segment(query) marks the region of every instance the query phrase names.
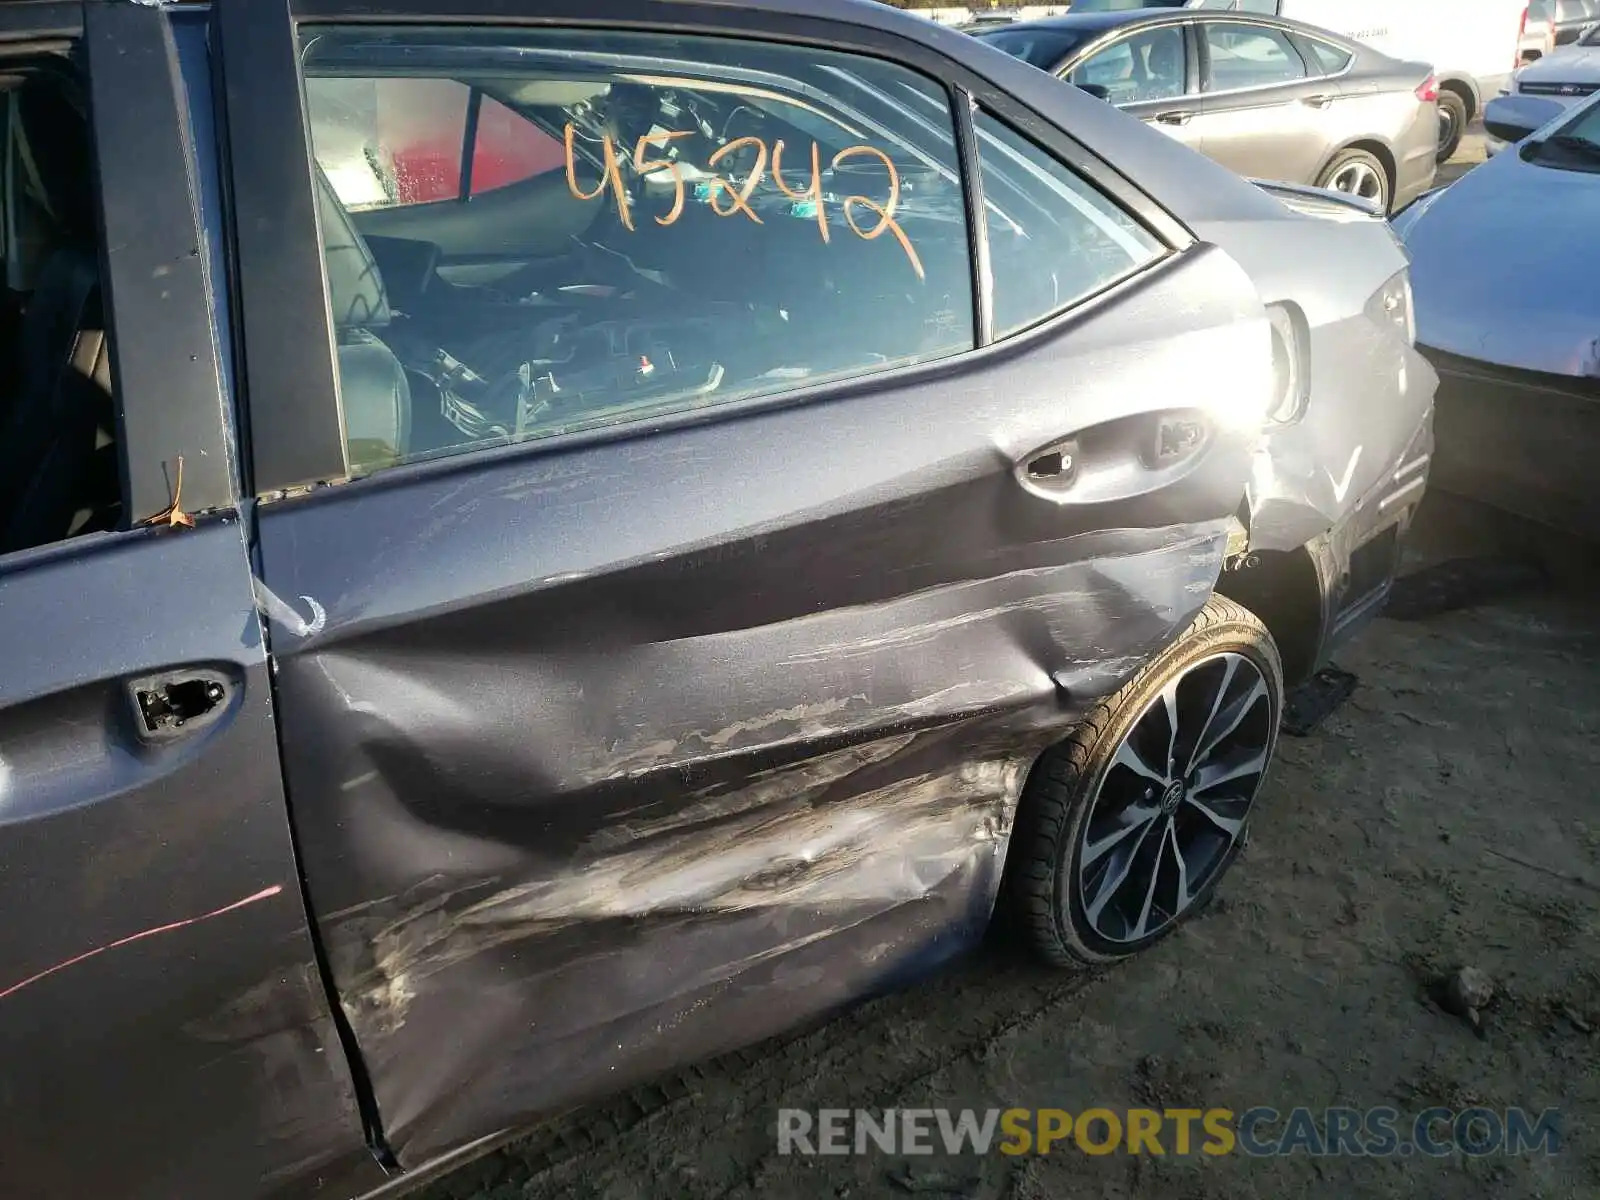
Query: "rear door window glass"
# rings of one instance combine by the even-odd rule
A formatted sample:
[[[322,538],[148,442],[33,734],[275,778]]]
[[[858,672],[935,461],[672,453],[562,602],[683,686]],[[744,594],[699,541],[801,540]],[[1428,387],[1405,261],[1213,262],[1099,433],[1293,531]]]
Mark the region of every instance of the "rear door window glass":
[[[1306,77],[1305,65],[1286,36],[1276,29],[1227,21],[1207,21],[1200,24],[1199,28],[1209,50],[1209,91],[1225,91],[1292,82]]]
[[[1316,39],[1307,39],[1307,43],[1311,49],[1318,64],[1324,72],[1331,75],[1341,72],[1348,66],[1353,57],[1351,52],[1334,44]]]
[[[1164,253],[1164,246],[1135,219],[1042,146],[983,110],[975,116],[993,280],[995,334],[1002,338],[1043,321],[1146,266]]]
[[[353,410],[390,412],[387,393],[369,399],[364,389],[385,349],[400,361],[411,389],[409,429],[360,449],[363,468],[716,406],[944,358],[974,348],[973,270],[953,116],[943,85],[896,64],[822,49],[734,39],[591,31],[325,27],[305,32],[304,74],[315,160],[367,247],[329,243],[331,290],[363,279],[359,306],[333,302],[347,430],[363,423]],[[467,188],[461,168],[474,94],[479,95]]]

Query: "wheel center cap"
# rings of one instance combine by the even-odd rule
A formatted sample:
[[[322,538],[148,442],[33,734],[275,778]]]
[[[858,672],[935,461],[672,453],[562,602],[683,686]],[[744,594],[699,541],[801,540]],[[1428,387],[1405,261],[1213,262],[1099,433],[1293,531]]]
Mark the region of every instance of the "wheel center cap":
[[[1175,781],[1167,787],[1161,798],[1160,809],[1163,815],[1172,815],[1177,809],[1182,800],[1185,793],[1183,781]]]

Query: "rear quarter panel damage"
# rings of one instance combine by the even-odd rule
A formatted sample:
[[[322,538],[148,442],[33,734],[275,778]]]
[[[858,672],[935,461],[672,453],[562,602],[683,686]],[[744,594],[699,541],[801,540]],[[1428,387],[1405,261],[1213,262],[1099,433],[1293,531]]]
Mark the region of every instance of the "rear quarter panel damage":
[[[1325,215],[1309,216],[1284,209],[1280,221],[1202,222],[1196,231],[1225,248],[1251,275],[1265,303],[1290,303],[1304,315],[1310,334],[1310,402],[1302,421],[1270,430],[1257,447],[1249,489],[1251,548],[1269,551],[1295,551],[1369,509],[1372,521],[1380,521],[1379,507],[1401,485],[1419,478],[1415,473],[1396,479],[1396,473],[1431,452],[1431,419],[1438,378],[1430,363],[1393,329],[1379,323],[1367,311],[1382,286],[1409,264],[1405,253],[1382,220],[1355,213],[1343,214],[1329,201]],[[1291,197],[1292,201],[1315,208],[1314,199]]]

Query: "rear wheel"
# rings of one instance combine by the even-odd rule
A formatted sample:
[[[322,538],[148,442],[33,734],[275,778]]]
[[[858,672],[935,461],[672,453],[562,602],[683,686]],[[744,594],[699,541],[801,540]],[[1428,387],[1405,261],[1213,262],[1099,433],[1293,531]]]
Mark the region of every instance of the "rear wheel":
[[[1021,800],[1008,868],[1009,908],[1033,949],[1048,962],[1061,966],[1104,964],[1130,956],[1159,940],[1206,903],[1243,844],[1249,816],[1275,748],[1283,698],[1282,670],[1273,638],[1259,619],[1234,602],[1215,596],[1184,635],[1123,688],[1096,707],[1070,738],[1048,751],[1035,766]]]
[[[1436,161],[1443,163],[1449,160],[1458,149],[1467,123],[1467,103],[1459,93],[1449,89],[1440,89],[1438,97],[1439,143]]]
[[[1324,171],[1318,182],[1318,186],[1344,192],[1374,202],[1385,215],[1389,212],[1390,189],[1387,171],[1381,162],[1369,152],[1357,149],[1348,149],[1339,153]]]

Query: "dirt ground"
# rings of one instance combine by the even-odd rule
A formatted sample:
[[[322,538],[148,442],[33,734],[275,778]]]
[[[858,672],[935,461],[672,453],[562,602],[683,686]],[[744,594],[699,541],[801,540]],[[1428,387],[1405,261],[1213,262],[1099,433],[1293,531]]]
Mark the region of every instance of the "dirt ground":
[[[1208,911],[1144,956],[1105,973],[1072,977],[1037,968],[1000,946],[909,992],[872,1002],[833,1022],[565,1119],[432,1187],[427,1200],[858,1198],[920,1194],[978,1200],[1331,1198],[1600,1197],[1600,647],[1600,572],[1576,564],[1573,548],[1442,496],[1430,497],[1408,553],[1407,572],[1461,554],[1534,554],[1555,574],[1550,584],[1418,621],[1381,619],[1337,660],[1361,679],[1355,694],[1308,738],[1285,738],[1253,822],[1252,840]],[[1561,1109],[1562,1154],[1439,1158],[1090,1157],[1070,1147],[1043,1158],[780,1157],[774,1140],[777,1108],[1195,1107],[1391,1106],[1403,1112],[1473,1106]],[[1427,980],[1465,964],[1486,972],[1497,989],[1479,1033],[1429,1000]]]

